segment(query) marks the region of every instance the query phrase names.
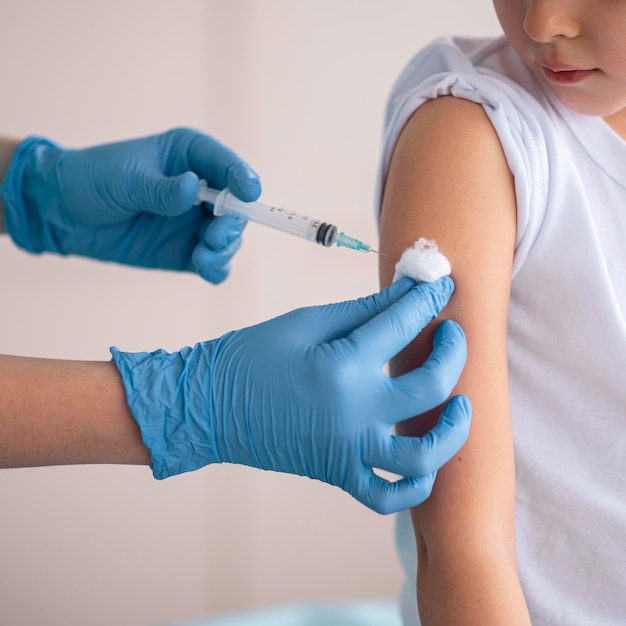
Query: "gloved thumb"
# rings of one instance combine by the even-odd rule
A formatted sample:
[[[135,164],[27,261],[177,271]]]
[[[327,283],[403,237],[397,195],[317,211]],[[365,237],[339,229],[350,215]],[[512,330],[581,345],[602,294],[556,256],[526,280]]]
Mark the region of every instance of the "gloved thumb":
[[[351,335],[352,343],[359,345],[363,355],[373,358],[377,355],[382,356],[387,360],[395,355],[401,350],[421,332],[429,322],[436,318],[447,303],[454,290],[454,282],[450,277],[445,276],[432,283],[423,282],[418,284],[398,300],[394,302],[379,314],[355,330]]]
[[[374,294],[356,299],[327,305],[322,308],[327,314],[351,330],[362,325],[386,309],[409,292],[416,285],[412,278],[405,277],[400,280]]]
[[[177,176],[170,177],[159,175],[149,174],[145,176],[138,187],[139,198],[137,198],[138,210],[144,211],[167,217],[171,217],[183,214],[193,207],[199,188],[199,180],[196,174],[189,171]]]
[[[448,276],[433,283],[422,283],[416,287],[415,281],[409,277],[404,277],[389,286],[370,296],[324,307],[327,313],[351,331],[368,323],[375,323],[375,318],[390,312],[389,310],[400,301],[407,298],[415,302],[413,309],[405,312],[414,317],[416,313],[422,312],[422,316],[429,321],[438,315],[447,302],[454,288],[454,283]],[[388,314],[376,323],[381,326],[389,318]]]

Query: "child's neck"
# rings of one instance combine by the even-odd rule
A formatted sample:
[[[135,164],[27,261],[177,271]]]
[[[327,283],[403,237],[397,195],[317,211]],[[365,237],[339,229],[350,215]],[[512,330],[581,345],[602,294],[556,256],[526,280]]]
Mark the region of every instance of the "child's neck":
[[[626,109],[623,109],[618,112],[604,118],[605,122],[618,134],[624,139],[626,140]]]

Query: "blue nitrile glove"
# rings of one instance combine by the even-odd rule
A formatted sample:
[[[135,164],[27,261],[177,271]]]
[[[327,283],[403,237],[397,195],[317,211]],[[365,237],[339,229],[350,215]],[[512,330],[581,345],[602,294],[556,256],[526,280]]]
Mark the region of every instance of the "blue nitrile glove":
[[[463,332],[456,322],[444,321],[435,331],[434,350],[423,367],[392,380],[383,371],[383,365],[409,343],[445,306],[453,290],[453,281],[446,277],[434,283],[416,284],[408,277],[372,296],[353,301],[296,310],[259,325],[228,333],[223,337],[174,352],[124,353],[112,347],[113,358],[121,374],[129,407],[142,432],[143,443],[150,450],[155,478],[163,478],[214,463],[229,462],[306,476],[338,486],[372,509],[385,513],[415,506],[429,496],[436,471],[458,451],[468,437],[471,409],[468,399],[458,396],[448,403],[437,426],[422,438],[391,436],[391,425],[439,406],[450,395],[466,361],[466,344]],[[379,468],[407,477],[394,484],[377,476],[371,468]]]
[[[47,251],[65,255],[71,254],[142,267],[196,272],[209,281],[219,283],[227,277],[231,259],[241,244],[241,233],[246,221],[230,216],[214,217],[205,206],[194,206],[200,178],[205,178],[210,186],[220,188],[228,187],[241,201],[257,200],[261,190],[259,178],[249,166],[233,152],[214,139],[194,130],[183,128],[148,137],[77,150],[64,150],[44,138],[28,137],[17,148],[2,188],[8,231],[18,246],[35,253]]]

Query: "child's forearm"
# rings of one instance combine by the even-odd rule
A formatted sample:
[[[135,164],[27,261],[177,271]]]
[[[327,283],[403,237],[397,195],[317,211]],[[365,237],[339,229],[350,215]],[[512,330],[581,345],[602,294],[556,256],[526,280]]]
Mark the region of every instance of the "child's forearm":
[[[447,557],[434,553],[431,559],[421,558],[418,576],[417,592],[421,622],[425,626],[436,625],[457,626],[530,626],[531,622],[519,582],[514,558],[505,551],[493,550],[492,546],[486,546],[481,558],[475,557],[482,552],[478,549],[470,550],[464,555],[454,554]],[[454,567],[445,566],[453,560]]]
[[[149,453],[142,443],[139,429],[128,410],[125,395],[117,368],[112,362],[87,362],[0,356],[0,467],[14,467],[101,463],[124,464],[150,464]]]

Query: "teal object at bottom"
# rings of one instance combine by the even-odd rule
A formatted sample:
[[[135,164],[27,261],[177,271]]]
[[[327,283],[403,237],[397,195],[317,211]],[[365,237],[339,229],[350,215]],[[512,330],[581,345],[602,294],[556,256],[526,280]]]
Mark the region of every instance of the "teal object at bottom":
[[[399,610],[395,601],[359,601],[349,602],[340,602],[300,603],[239,613],[175,624],[168,626],[402,626]]]

